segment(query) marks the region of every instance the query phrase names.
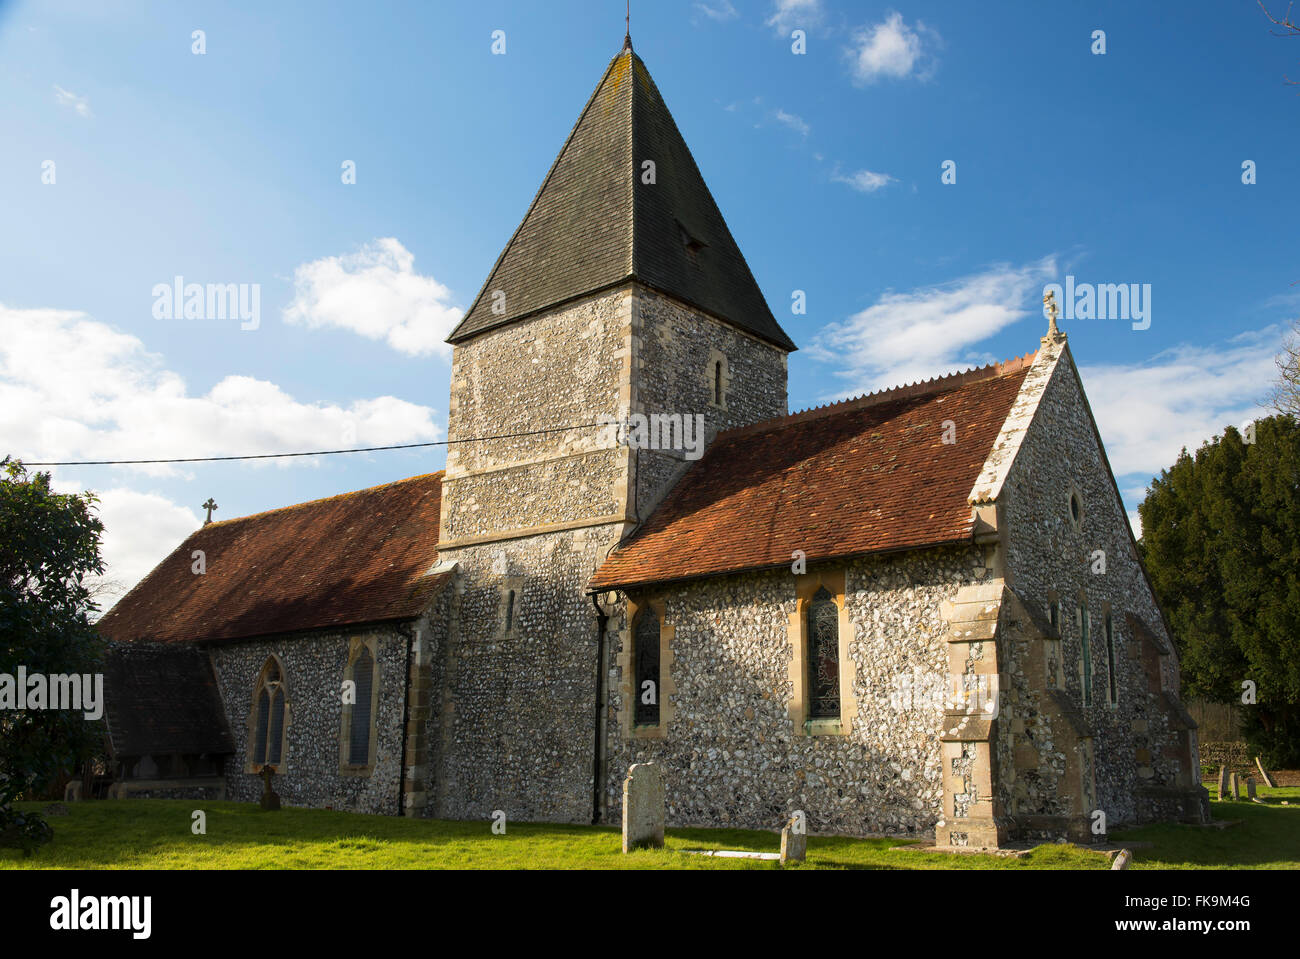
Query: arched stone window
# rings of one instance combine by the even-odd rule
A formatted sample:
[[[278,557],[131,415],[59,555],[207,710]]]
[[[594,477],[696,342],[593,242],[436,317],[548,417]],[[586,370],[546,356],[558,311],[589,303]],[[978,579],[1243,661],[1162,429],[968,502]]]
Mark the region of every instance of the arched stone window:
[[[1083,706],[1092,706],[1092,666],[1090,646],[1090,621],[1085,602],[1081,597],[1077,609],[1077,625],[1079,629],[1082,666],[1081,673]]]
[[[674,627],[668,619],[664,601],[657,597],[630,597],[627,602],[627,630],[621,634],[621,646],[618,663],[622,679],[620,688],[622,707],[619,714],[623,735],[630,739],[664,739],[675,714],[674,698],[676,691],[672,677]]]
[[[374,641],[355,638],[349,642],[349,653],[344,679],[350,689],[352,702],[344,701],[340,742],[340,766],[342,772],[363,775],[373,770],[376,735],[376,716],[378,709],[379,677]]]
[[[839,609],[831,593],[822,585],[814,595],[807,608],[808,694],[808,719],[840,719]]]
[[[787,709],[796,736],[850,735],[857,712],[855,686],[856,672],[850,650],[853,630],[845,602],[845,570],[825,569],[796,576],[794,609],[789,613],[788,638],[792,655],[788,666],[792,693]]]
[[[248,763],[247,771],[257,773],[265,765],[274,766],[277,772],[282,772],[286,763],[289,702],[283,667],[277,657],[271,655],[264,665],[255,684],[249,718]]]
[[[647,605],[638,615],[633,633],[635,673],[634,694],[634,721],[636,725],[658,725],[660,720],[660,688],[661,684],[660,665],[660,620],[652,606]]]
[[[710,351],[706,369],[706,381],[710,407],[727,410],[727,394],[730,384],[730,374],[727,356],[720,351],[715,349]]]

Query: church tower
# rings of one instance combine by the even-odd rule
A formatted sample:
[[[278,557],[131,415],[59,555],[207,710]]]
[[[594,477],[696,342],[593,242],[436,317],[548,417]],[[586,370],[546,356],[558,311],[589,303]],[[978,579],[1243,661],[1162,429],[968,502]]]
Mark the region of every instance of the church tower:
[[[716,432],[786,414],[787,356],[795,347],[773,316],[648,71],[628,41],[610,64],[469,311],[448,339],[453,345],[447,467],[442,492],[440,558],[458,563],[458,597],[441,662],[434,665],[443,693],[432,750],[435,816],[479,819],[500,808],[511,819],[587,821],[591,818],[598,683],[598,619],[583,587],[610,549],[637,527]]]

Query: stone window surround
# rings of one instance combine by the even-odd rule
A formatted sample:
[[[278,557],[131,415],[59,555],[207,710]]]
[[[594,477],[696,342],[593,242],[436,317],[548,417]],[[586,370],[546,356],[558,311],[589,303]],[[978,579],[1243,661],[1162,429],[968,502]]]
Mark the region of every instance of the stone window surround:
[[[517,634],[524,581],[524,577],[516,575],[508,575],[501,578],[499,589],[498,613],[495,634],[498,640]],[[511,622],[507,629],[507,617]],[[513,593],[513,607],[510,601]]]
[[[1080,704],[1084,707],[1091,707],[1096,703],[1092,688],[1095,683],[1096,673],[1092,659],[1092,615],[1088,608],[1086,593],[1081,589],[1076,598],[1074,621],[1079,641],[1079,655],[1078,670],[1080,685]],[[1087,672],[1085,678],[1085,657],[1087,661]],[[1085,623],[1087,631],[1085,640]]]
[[[1071,480],[1068,485],[1066,504],[1067,517],[1074,532],[1081,532],[1086,514],[1084,507],[1084,498],[1078,486]],[[1073,505],[1077,500],[1079,517],[1075,520]]]
[[[788,637],[792,654],[788,673],[792,692],[787,712],[792,723],[795,736],[848,736],[858,711],[855,693],[856,666],[850,654],[853,631],[845,600],[846,574],[844,568],[836,568],[795,575],[795,608],[788,618]],[[840,686],[840,719],[808,719],[808,673],[807,609],[817,591],[824,586],[839,609],[838,623]]]
[[[1047,685],[1061,690],[1065,688],[1064,673],[1064,653],[1062,637],[1063,629],[1063,609],[1059,593],[1055,588],[1047,590],[1049,624],[1056,630],[1046,641],[1052,643],[1054,655],[1044,656],[1045,668],[1053,661],[1056,667],[1055,672],[1049,671],[1046,677]]]
[[[671,675],[671,668],[673,661],[672,644],[676,629],[667,619],[664,598],[657,596],[638,599],[628,598],[626,605],[626,629],[623,633],[618,662],[621,679],[620,691],[621,699],[620,725],[624,739],[665,739],[667,729],[676,712],[675,702],[676,688]],[[635,697],[639,692],[635,687],[635,628],[639,612],[646,607],[653,609],[660,622],[660,679],[658,691],[659,705],[659,722],[655,725],[639,725],[635,723]]]
[[[727,395],[729,391],[731,382],[731,375],[726,355],[716,349],[711,349],[705,369],[705,382],[710,407],[727,410]],[[721,364],[721,383],[722,389],[721,402],[717,402],[716,387],[716,370],[719,363]]]
[[[353,708],[353,704],[342,704],[339,748],[339,774],[345,776],[368,777],[373,773],[377,741],[377,723],[380,682],[381,678],[376,636],[366,638],[354,637],[349,640],[347,661],[344,673],[344,680],[353,680],[355,663],[363,648],[368,650],[372,661],[369,744],[366,764],[354,764],[349,761]]]
[[[250,703],[250,709],[247,717],[246,758],[244,772],[252,774],[260,774],[265,765],[270,765],[279,774],[283,774],[288,767],[288,736],[292,719],[291,704],[286,672],[283,663],[277,655],[273,653],[268,656],[261,669],[255,682]],[[284,719],[282,729],[282,738],[279,763],[255,763],[253,759],[257,726],[257,707],[259,695],[265,686],[268,675],[273,665],[280,676],[278,684],[284,703]],[[270,725],[268,719],[268,739]]]

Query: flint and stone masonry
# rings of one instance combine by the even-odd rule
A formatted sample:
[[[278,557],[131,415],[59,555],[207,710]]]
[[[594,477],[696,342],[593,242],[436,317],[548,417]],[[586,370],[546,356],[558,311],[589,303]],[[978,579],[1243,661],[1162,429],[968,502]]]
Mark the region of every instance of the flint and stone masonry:
[[[1100,824],[1207,818],[1194,723],[1178,701],[1178,657],[1147,580],[1065,337],[1052,326],[1035,355],[788,416],[786,359],[795,346],[777,323],[647,70],[628,44],[610,64],[524,219],[449,342],[453,343],[446,471],[200,529],[100,622],[115,642],[193,643],[206,651],[233,745],[221,782],[231,798],[254,803],[262,792],[250,743],[258,678],[273,664],[287,697],[286,730],[273,784],[286,804],[453,819],[625,823],[625,840],[680,825],[771,828],[803,810],[810,832],[932,836],[941,847],[992,847],[1015,841],[1104,839]],[[360,645],[374,651],[373,726],[367,763],[345,762],[353,722],[340,690]],[[703,422],[704,460],[678,435],[656,450],[631,446],[602,424],[652,416]],[[654,710],[637,715],[644,670],[656,670]],[[191,547],[211,551],[208,574],[189,576]],[[653,817],[627,803],[645,784]],[[636,176],[648,156],[658,158],[655,183]],[[130,741],[129,756],[153,755],[153,743]]]

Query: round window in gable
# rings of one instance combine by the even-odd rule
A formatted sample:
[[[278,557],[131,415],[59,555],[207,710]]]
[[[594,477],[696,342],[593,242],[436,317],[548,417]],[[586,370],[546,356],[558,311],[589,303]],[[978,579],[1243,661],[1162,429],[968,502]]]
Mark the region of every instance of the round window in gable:
[[[1070,487],[1068,509],[1069,507],[1069,516],[1071,524],[1077,532],[1081,529],[1083,514],[1082,497],[1078,489],[1072,483]]]

